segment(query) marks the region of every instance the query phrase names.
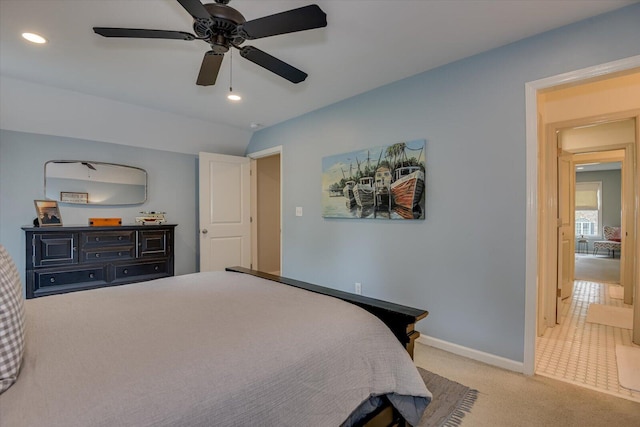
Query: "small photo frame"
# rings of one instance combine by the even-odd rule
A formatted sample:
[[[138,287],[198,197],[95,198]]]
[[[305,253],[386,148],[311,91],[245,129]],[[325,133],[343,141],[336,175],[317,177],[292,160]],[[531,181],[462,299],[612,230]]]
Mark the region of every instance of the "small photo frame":
[[[60,202],[68,203],[81,204],[88,204],[88,193],[72,192],[60,192]]]
[[[37,218],[38,222],[41,227],[54,226],[62,226],[62,220],[59,209],[57,201],[49,200],[34,200],[34,202],[37,214]]]

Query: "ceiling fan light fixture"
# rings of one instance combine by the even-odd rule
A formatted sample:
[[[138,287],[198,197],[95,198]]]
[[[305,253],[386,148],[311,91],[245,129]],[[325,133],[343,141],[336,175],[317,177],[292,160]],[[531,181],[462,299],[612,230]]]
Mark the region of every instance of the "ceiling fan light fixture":
[[[47,40],[42,36],[35,33],[25,32],[21,34],[23,38],[33,43],[38,44],[43,44],[47,43]]]
[[[238,101],[242,100],[242,97],[239,95],[232,92],[231,91],[227,97],[230,101],[238,102]]]

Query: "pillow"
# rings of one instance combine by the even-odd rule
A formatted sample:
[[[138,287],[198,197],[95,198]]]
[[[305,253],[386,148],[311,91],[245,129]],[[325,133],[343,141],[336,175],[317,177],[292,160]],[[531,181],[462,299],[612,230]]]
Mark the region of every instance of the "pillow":
[[[0,244],[0,394],[7,390],[16,380],[21,366],[25,340],[25,313],[21,282],[18,271],[12,259],[4,247]]]
[[[604,226],[603,229],[603,234],[605,239],[609,241],[612,241],[621,242],[621,227],[608,226]]]
[[[621,241],[621,228],[619,227],[615,227],[613,231],[613,235],[611,239],[611,240],[619,242]]]

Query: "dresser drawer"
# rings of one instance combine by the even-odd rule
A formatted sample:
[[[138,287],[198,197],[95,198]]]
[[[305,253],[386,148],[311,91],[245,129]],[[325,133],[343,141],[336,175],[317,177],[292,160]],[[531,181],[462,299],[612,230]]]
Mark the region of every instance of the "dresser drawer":
[[[94,231],[82,233],[80,238],[81,240],[82,247],[86,248],[93,247],[120,246],[135,245],[135,230],[120,230],[118,231]]]
[[[165,230],[142,230],[138,232],[138,258],[164,257],[169,255],[169,249],[171,245],[170,238],[170,234]]]
[[[99,267],[97,268],[79,269],[71,271],[39,271],[34,273],[35,275],[36,288],[41,289],[46,287],[65,286],[85,283],[95,285],[102,284],[107,282],[106,267]]]
[[[135,257],[135,246],[130,246],[128,247],[106,247],[108,248],[83,249],[81,258],[82,262],[97,262],[112,261],[134,259]]]
[[[164,277],[168,275],[168,265],[166,261],[160,262],[152,262],[121,265],[115,266],[115,274],[114,281],[121,281],[144,278],[148,278],[149,279],[159,277]]]
[[[78,235],[74,233],[62,233],[40,234],[33,234],[32,243],[32,252],[30,257],[34,267],[57,266],[72,264],[78,263],[77,251],[76,253]]]

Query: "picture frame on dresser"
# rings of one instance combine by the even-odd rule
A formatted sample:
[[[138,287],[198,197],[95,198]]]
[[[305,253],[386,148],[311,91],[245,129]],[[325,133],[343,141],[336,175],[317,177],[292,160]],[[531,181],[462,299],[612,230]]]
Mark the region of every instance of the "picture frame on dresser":
[[[38,225],[41,227],[58,226],[62,226],[63,224],[57,201],[49,200],[34,200],[35,209],[36,209]]]

